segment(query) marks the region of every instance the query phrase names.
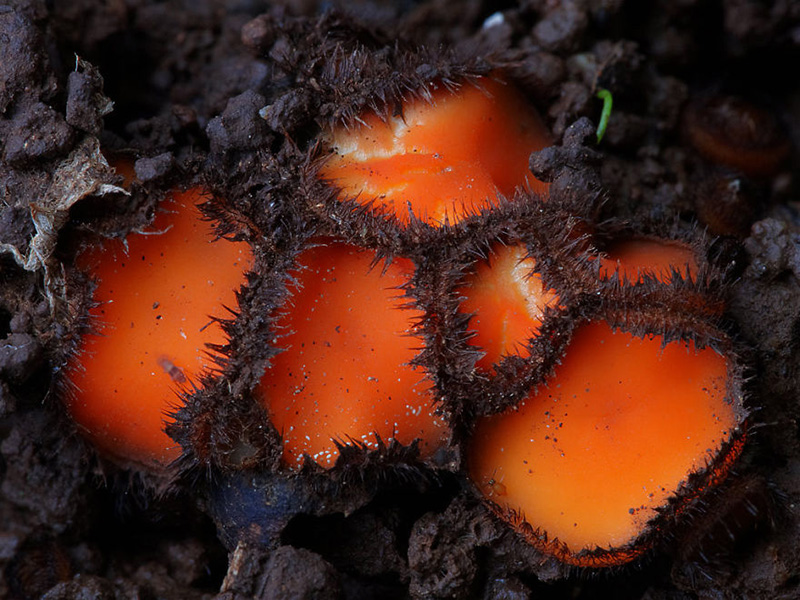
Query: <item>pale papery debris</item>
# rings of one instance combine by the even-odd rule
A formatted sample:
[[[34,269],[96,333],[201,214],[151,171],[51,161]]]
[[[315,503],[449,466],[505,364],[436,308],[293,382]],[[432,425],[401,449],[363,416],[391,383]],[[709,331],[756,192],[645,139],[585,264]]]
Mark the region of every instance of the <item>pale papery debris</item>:
[[[29,203],[30,216],[36,232],[25,251],[9,243],[0,243],[0,254],[10,254],[21,268],[30,272],[43,271],[44,291],[52,312],[56,312],[57,304],[65,296],[65,279],[63,265],[52,257],[57,244],[59,231],[68,221],[70,208],[79,201],[91,196],[104,196],[108,194],[130,195],[125,189],[109,182],[116,174],[101,152],[97,138],[87,136],[67,158],[56,166],[48,188],[40,201]]]

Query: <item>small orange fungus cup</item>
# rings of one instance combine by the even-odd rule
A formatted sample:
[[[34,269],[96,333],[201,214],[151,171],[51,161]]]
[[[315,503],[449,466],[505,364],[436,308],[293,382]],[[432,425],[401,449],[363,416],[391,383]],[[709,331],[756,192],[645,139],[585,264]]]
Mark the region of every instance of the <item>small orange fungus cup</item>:
[[[384,442],[393,438],[406,445],[419,438],[422,457],[428,457],[447,440],[448,432],[445,423],[434,414],[434,396],[423,371],[410,365],[423,341],[417,336],[416,322],[424,315],[420,310],[407,307],[400,288],[413,274],[413,262],[397,257],[382,270],[382,265],[372,267],[374,254],[343,243],[330,242],[304,251],[298,258],[297,286],[292,297],[280,314],[277,329],[287,334],[278,341],[285,351],[277,355],[265,374],[258,389],[275,427],[282,434],[284,446],[283,459],[290,467],[300,467],[306,454],[323,466],[332,466],[340,455],[334,440],[344,443],[357,442],[373,448],[377,446],[376,433]]]
[[[693,250],[687,245],[680,242],[647,238],[634,238],[613,244],[607,251],[607,255],[600,259],[600,278],[610,278],[618,269],[621,282],[635,285],[643,282],[645,273],[662,283],[669,283],[672,278],[672,271],[676,271],[685,279],[695,282],[698,272],[698,265]]]
[[[208,197],[197,187],[184,192],[175,192],[159,206],[158,214],[147,233],[129,235],[124,243],[110,240],[81,254],[77,263],[97,280],[94,298],[98,305],[89,311],[98,332],[86,334],[66,371],[71,390],[66,399],[68,410],[84,434],[103,452],[120,461],[155,468],[162,467],[180,455],[179,447],[164,433],[165,419],[179,401],[176,393],[213,364],[206,345],[227,343],[226,335],[214,318],[230,317],[225,307],[237,307],[236,291],[245,281],[245,273],[254,262],[249,244],[217,239],[210,223],[205,220],[197,206]]]
[[[486,372],[504,356],[514,353],[524,356],[529,355],[525,344],[529,338],[536,335],[541,325],[546,306],[554,307],[558,305],[558,296],[553,289],[545,289],[540,275],[533,272],[535,260],[528,256],[524,245],[500,246],[494,248],[488,260],[479,261],[474,272],[465,277],[465,285],[455,292],[464,297],[459,310],[464,313],[473,313],[468,330],[475,334],[469,341],[470,345],[480,348],[485,353],[475,365]]]
[[[411,213],[429,224],[455,223],[470,214],[494,204],[498,192],[510,198],[518,186],[527,186],[533,193],[546,193],[547,185],[535,179],[528,169],[529,154],[551,144],[547,130],[536,112],[512,86],[487,78],[480,78],[475,85],[465,84],[453,92],[438,84],[431,84],[432,100],[418,98],[404,103],[402,114],[384,119],[375,114],[361,115],[361,123],[338,127],[329,135],[333,152],[320,170],[320,177],[341,188],[343,197],[356,198],[358,202],[384,207],[404,224],[409,222]]]
[[[711,348],[697,350],[692,343],[672,342],[663,347],[659,337],[641,339],[627,333],[613,331],[604,321],[581,326],[575,333],[564,358],[546,384],[533,391],[518,408],[479,420],[468,449],[468,474],[499,514],[510,519],[533,545],[567,563],[582,566],[599,567],[624,564],[647,550],[646,535],[651,532],[651,522],[694,473],[704,472],[724,448],[731,448],[711,481],[719,482],[742,445],[731,443],[742,420],[742,410],[727,397],[728,361]]]
[[[690,144],[704,157],[714,163],[731,167],[753,177],[768,177],[777,173],[792,151],[792,143],[780,121],[774,113],[736,96],[717,96],[708,98],[700,98],[688,104],[683,116],[682,130]]]

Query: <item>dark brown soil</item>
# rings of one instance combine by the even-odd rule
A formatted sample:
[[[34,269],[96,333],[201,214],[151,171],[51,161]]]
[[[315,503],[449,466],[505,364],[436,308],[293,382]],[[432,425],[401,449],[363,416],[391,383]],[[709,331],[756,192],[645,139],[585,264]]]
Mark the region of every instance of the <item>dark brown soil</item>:
[[[94,0],[0,2],[0,597],[133,599],[578,598],[582,599],[800,598],[800,273],[800,78],[800,4],[789,0],[697,0],[642,2],[571,0],[496,4],[478,1],[320,2]],[[390,256],[429,246],[436,261],[441,234],[414,227],[402,231],[373,214],[353,219],[312,178],[316,136],[321,128],[374,106],[380,93],[392,99],[430,80],[466,80],[500,67],[545,117],[557,143],[531,157],[531,167],[572,212],[607,231],[677,231],[698,241],[718,281],[714,293],[728,305],[719,326],[740,350],[751,417],[749,440],[734,474],[637,565],[593,572],[570,569],[542,557],[503,526],[468,490],[458,466],[458,446],[426,466],[415,462],[415,449],[390,446],[372,454],[349,448],[335,473],[311,468],[294,478],[276,471],[275,433],[251,424],[264,416],[246,400],[269,358],[270,321],[257,315],[283,301],[286,269],[312,233],[332,233]],[[121,236],[152,218],[152,208],[170,187],[200,182],[224,200],[206,207],[225,233],[254,243],[263,275],[250,283],[231,333],[224,376],[189,398],[171,432],[187,449],[170,480],[117,468],[88,448],[62,409],[62,370],[84,324],[90,288],[73,267],[77,247],[103,236]],[[480,218],[450,232],[460,250],[505,234],[525,216],[509,208],[505,215]],[[465,365],[446,353],[434,331],[420,359],[442,366],[436,384],[457,390]],[[511,362],[490,385],[504,386],[502,395],[483,385],[481,413],[516,400]],[[137,181],[127,193],[100,153],[134,159]],[[604,140],[592,139],[603,103],[593,95],[600,86],[613,92],[614,108]],[[445,311],[449,306],[430,292],[436,269],[419,269],[419,303]],[[444,406],[456,423],[468,423],[471,416],[446,399]],[[302,199],[314,194],[325,199],[316,210]],[[198,439],[224,439],[212,448]],[[330,75],[335,60],[348,67]]]

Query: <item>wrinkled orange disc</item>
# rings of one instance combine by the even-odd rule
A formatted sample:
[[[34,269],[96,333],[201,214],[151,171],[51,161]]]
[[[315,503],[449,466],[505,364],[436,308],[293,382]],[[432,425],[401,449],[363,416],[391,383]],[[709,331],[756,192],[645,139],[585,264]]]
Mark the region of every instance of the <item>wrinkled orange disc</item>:
[[[475,364],[479,369],[488,370],[505,355],[516,354],[527,356],[526,344],[529,338],[536,335],[542,322],[545,308],[558,306],[558,297],[553,289],[545,289],[540,275],[533,272],[535,260],[527,256],[526,248],[522,245],[507,246],[499,245],[493,249],[488,261],[479,261],[474,272],[465,278],[465,285],[455,292],[464,298],[459,309],[463,313],[475,313],[469,324],[469,331],[476,334],[468,340],[470,344],[483,350],[484,354]]]
[[[487,78],[480,78],[476,85],[464,84],[452,93],[439,84],[431,84],[432,101],[418,98],[404,103],[402,115],[388,117],[386,121],[374,114],[360,115],[361,122],[335,128],[330,137],[333,152],[320,171],[320,176],[341,188],[343,196],[356,199],[363,204],[373,203],[395,215],[403,223],[408,223],[411,213],[429,224],[440,225],[447,219],[451,224],[495,203],[497,191],[510,198],[519,185],[544,194],[548,186],[533,177],[528,168],[529,154],[550,144],[550,136],[536,112],[512,86]]]

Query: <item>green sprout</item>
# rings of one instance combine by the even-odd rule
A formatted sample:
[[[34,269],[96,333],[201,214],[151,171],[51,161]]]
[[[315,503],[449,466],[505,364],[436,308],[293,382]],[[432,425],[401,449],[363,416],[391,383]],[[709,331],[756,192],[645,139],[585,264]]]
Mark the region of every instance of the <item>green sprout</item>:
[[[605,133],[613,106],[613,98],[611,92],[607,89],[603,88],[599,88],[596,93],[596,97],[604,102],[599,123],[597,130],[597,142],[600,143]]]

